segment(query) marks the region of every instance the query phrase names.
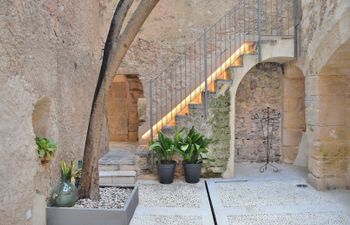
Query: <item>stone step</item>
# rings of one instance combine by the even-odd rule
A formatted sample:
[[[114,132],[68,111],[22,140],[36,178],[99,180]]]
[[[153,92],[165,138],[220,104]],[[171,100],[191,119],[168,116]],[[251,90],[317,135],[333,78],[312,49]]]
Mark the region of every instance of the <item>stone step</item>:
[[[133,171],[100,171],[99,174],[99,184],[102,186],[126,186],[135,184],[136,180],[136,171],[135,171],[131,170]]]
[[[136,170],[136,164],[99,164],[99,170],[102,171],[129,171]]]
[[[99,161],[99,170],[102,171],[131,171],[136,170],[136,165],[134,151],[128,150],[114,150],[106,153]]]
[[[166,136],[172,137],[174,134],[174,128],[175,126],[170,125],[166,125],[164,126],[163,126],[161,130],[163,134],[168,135]]]

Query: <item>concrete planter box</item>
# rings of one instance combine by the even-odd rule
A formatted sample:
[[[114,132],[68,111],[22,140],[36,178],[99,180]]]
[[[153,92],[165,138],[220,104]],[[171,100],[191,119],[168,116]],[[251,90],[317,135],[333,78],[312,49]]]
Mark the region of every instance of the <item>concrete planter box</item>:
[[[130,197],[122,209],[89,209],[62,207],[47,207],[46,211],[47,213],[47,225],[128,225],[134,213],[139,201],[138,189],[135,185],[134,188]]]

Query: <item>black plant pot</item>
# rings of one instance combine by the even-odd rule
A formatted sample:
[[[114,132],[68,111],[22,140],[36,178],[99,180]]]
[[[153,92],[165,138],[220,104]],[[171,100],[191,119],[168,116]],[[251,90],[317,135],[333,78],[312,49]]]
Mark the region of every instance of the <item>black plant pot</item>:
[[[174,161],[169,162],[171,163],[167,163],[161,162],[158,166],[158,168],[159,182],[163,184],[169,184],[173,182],[174,175],[176,164],[176,162]]]
[[[183,163],[185,176],[185,181],[189,183],[198,183],[200,179],[201,169],[201,164],[193,164]]]

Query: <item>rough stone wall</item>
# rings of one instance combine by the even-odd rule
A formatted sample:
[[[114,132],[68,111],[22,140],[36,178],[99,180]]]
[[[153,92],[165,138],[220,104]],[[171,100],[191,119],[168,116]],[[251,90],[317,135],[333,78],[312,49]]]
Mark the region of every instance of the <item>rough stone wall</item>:
[[[264,146],[260,129],[261,127],[259,120],[252,120],[253,115],[268,107],[275,109],[279,112],[281,112],[281,96],[282,92],[281,81],[282,76],[281,65],[272,63],[268,63],[264,64],[259,64],[248,72],[239,85],[236,96],[236,112],[235,135],[235,161],[249,161],[260,162],[266,159],[265,147]],[[273,130],[274,130],[273,134],[271,154],[271,160],[278,161],[281,153],[280,154],[281,136],[280,119],[274,123]]]
[[[143,77],[141,78],[147,80],[151,77],[156,75],[155,72],[162,72],[171,62],[175,60],[177,55],[181,53],[200,36],[202,35],[205,27],[212,25],[216,22],[238,2],[237,0],[197,1],[199,0],[162,0],[155,8],[141,29],[126,56],[123,65],[124,68],[133,69]]]
[[[12,1],[0,0],[0,6],[0,114],[1,119],[0,132],[0,142],[2,146],[0,153],[0,220],[2,225],[26,224],[41,225],[46,224],[45,217],[46,200],[52,187],[56,184],[59,178],[59,160],[64,159],[69,160],[82,158],[92,99],[96,82],[99,72],[104,41],[107,35],[115,1],[76,1],[62,0],[34,1],[30,0],[24,1],[16,0]],[[36,135],[44,135],[54,139],[58,144],[57,154],[49,164],[42,165],[38,157],[34,139]]]

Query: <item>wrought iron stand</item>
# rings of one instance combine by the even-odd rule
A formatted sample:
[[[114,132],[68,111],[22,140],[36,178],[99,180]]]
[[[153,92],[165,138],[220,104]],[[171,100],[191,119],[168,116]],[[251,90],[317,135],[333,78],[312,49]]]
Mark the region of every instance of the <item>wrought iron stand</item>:
[[[280,170],[275,166],[274,166],[270,160],[270,151],[271,153],[273,135],[274,127],[275,122],[280,119],[280,112],[279,112],[275,109],[271,109],[270,107],[266,107],[268,108],[262,110],[258,113],[256,113],[252,116],[252,120],[256,120],[260,122],[261,135],[262,135],[264,145],[266,154],[266,160],[264,165],[259,168],[259,170],[261,173],[265,172],[268,168],[268,166],[272,167],[273,171],[277,173]]]

